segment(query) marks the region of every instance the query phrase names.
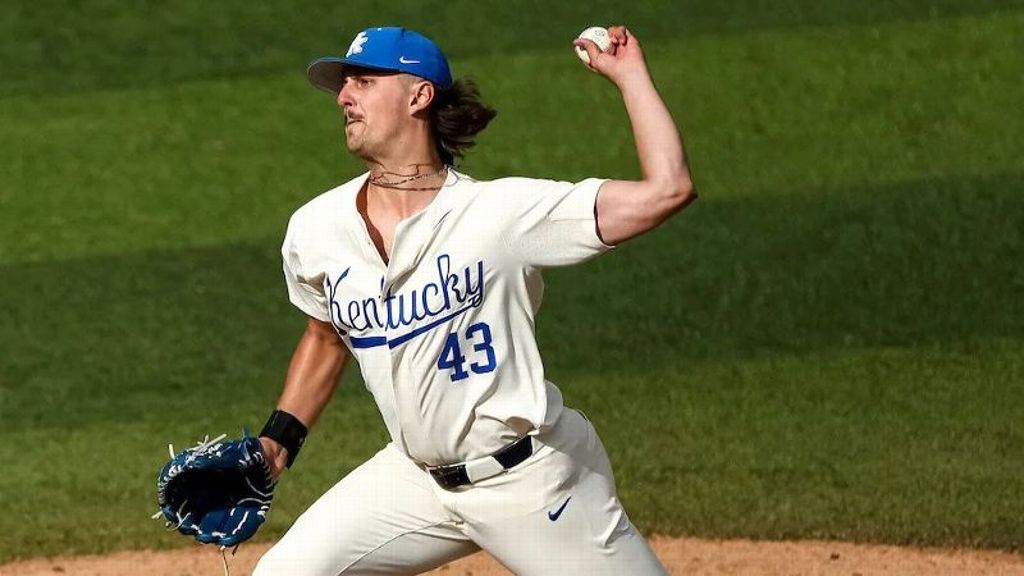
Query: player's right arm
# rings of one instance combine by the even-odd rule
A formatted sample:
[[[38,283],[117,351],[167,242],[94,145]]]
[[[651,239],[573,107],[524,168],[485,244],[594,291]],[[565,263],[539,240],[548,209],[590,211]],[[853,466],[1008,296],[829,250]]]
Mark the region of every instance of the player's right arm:
[[[330,323],[311,318],[299,340],[289,366],[283,391],[277,404],[277,409],[288,413],[301,421],[309,430],[315,423],[334,393],[350,357],[350,353]],[[272,475],[276,479],[285,468],[288,460],[287,450],[279,443],[266,437],[260,437],[264,453],[271,466]]]
[[[603,242],[614,245],[652,229],[696,199],[696,195],[686,160],[682,139],[667,107],[655,88],[638,41],[624,26],[609,28],[611,46],[607,52],[601,52],[591,40],[577,40],[575,44],[587,50],[590,60],[589,68],[611,80],[620,90],[630,120],[643,179],[633,181],[611,180],[602,186],[596,205],[597,227]]]

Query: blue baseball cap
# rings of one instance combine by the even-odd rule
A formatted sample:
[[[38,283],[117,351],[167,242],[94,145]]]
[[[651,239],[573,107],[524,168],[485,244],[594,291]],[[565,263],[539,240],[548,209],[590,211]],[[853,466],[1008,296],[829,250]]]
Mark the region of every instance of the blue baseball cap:
[[[400,27],[377,27],[367,29],[357,34],[344,57],[326,56],[313,61],[307,68],[307,77],[314,86],[336,94],[341,90],[345,66],[353,66],[375,70],[403,72],[426,79],[441,87],[448,87],[453,83],[448,63],[440,48],[430,39],[416,32]]]

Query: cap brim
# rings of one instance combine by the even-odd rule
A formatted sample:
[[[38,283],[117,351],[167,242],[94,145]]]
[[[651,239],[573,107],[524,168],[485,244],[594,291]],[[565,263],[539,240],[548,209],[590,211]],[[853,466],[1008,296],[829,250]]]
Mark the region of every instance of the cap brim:
[[[398,72],[398,70],[368,65],[364,63],[357,62],[341,57],[322,57],[312,62],[307,68],[307,78],[313,86],[330,93],[337,94],[341,89],[346,68],[357,68],[387,72]]]

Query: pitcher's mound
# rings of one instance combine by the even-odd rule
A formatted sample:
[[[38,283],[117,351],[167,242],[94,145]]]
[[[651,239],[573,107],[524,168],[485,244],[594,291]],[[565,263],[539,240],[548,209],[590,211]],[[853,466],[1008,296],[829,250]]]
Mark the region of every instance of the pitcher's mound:
[[[1024,555],[994,551],[921,549],[833,542],[804,541],[792,542],[713,541],[689,538],[654,537],[651,541],[656,553],[672,574],[687,575],[812,575],[833,576],[910,575],[947,576],[975,575],[1024,576]],[[130,551],[101,556],[62,557],[22,561],[0,566],[0,576],[123,576],[143,574],[147,576],[215,576],[222,573],[220,554],[214,548],[197,545],[186,549],[165,551]],[[510,573],[484,553],[478,553],[430,572],[435,576],[505,576]],[[259,557],[269,546],[264,544],[242,545],[234,557],[229,556],[231,576],[248,576]]]

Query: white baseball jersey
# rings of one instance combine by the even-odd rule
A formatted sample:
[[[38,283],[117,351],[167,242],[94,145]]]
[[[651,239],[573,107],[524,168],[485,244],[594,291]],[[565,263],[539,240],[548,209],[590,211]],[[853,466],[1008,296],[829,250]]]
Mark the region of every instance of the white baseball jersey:
[[[432,465],[460,462],[493,453],[522,435],[544,431],[557,420],[563,409],[561,392],[547,380],[535,339],[534,320],[544,294],[541,268],[578,263],[609,249],[598,237],[594,203],[603,180],[590,179],[575,183],[519,178],[478,181],[452,170],[434,200],[424,210],[397,224],[389,263],[383,262],[356,207],[357,195],[366,180],[366,173],[313,199],[292,215],[282,249],[289,299],[309,316],[332,324],[358,362],[365,384],[375,399],[395,446],[417,461]]]

